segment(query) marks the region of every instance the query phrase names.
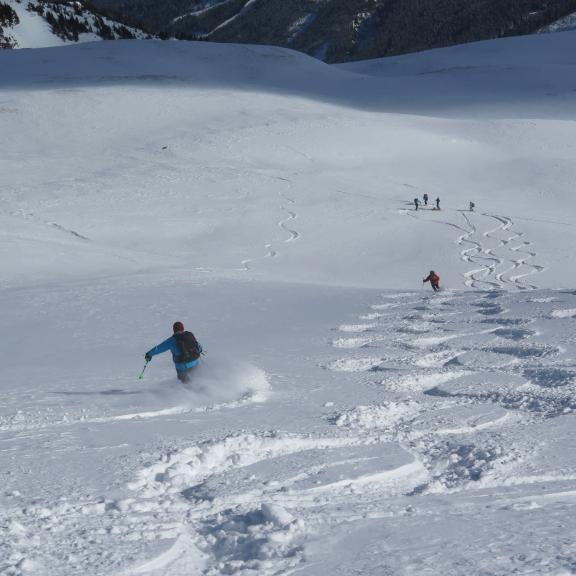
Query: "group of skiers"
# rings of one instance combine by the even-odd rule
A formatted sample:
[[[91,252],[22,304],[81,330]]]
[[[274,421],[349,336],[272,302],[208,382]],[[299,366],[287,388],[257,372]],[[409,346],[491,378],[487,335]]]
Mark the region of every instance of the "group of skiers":
[[[420,198],[415,197],[413,201],[415,206],[415,210],[419,210],[418,209],[421,203],[419,199]],[[428,206],[428,202],[429,198],[427,193],[423,194],[423,198],[424,206]],[[438,196],[435,201],[436,207],[433,209],[437,210],[440,210],[440,199]]]
[[[418,210],[421,204],[420,198],[416,197],[413,201],[416,211]],[[424,193],[422,199],[423,197],[423,205],[428,206],[429,197],[427,193]],[[435,201],[435,208],[432,210],[440,210],[440,199],[438,196]],[[469,201],[469,211],[474,211],[475,206],[475,202]]]

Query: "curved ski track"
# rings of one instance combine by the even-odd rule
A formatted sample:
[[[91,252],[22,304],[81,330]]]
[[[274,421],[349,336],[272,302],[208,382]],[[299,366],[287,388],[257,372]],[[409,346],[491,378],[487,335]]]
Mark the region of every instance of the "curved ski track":
[[[465,286],[472,288],[494,290],[509,288],[515,288],[521,290],[532,290],[540,288],[525,278],[544,271],[546,267],[528,262],[539,255],[531,249],[532,243],[524,239],[524,233],[513,230],[514,222],[510,217],[484,213],[477,216],[497,221],[497,226],[482,232],[466,213],[462,212],[463,225],[446,221],[437,222],[452,227],[461,232],[456,241],[461,248],[460,259],[474,267],[463,274]],[[406,214],[420,220],[413,212],[406,210]],[[496,242],[498,246],[490,246]]]
[[[471,236],[479,234],[477,228],[466,214],[462,214],[470,230],[465,239],[475,243],[477,249],[474,254],[465,254],[468,250],[462,250],[462,259],[466,261],[475,262],[482,258],[491,259],[490,263],[481,270],[467,273],[468,286],[479,287],[483,284],[497,288],[503,288],[511,285],[521,290],[538,288],[539,287],[525,280],[529,276],[546,270],[543,266],[533,264],[527,261],[538,256],[536,252],[528,248],[533,244],[524,239],[524,233],[513,230],[514,223],[511,217],[494,215],[484,213],[483,217],[498,221],[498,226],[482,233],[481,238],[499,242],[495,248],[485,247],[483,242],[470,240]],[[522,257],[514,257],[521,253]],[[504,270],[497,271],[504,266]],[[520,271],[523,267],[527,271]]]
[[[278,191],[281,201],[280,208],[287,216],[277,222],[277,226],[290,236],[282,241],[285,243],[290,243],[300,238],[300,233],[292,228],[288,227],[289,222],[298,218],[298,214],[289,208],[296,203],[295,199]],[[279,251],[273,248],[273,243],[269,242],[264,245],[266,252],[264,258],[275,258],[279,255]],[[249,258],[242,260],[241,264],[244,271],[251,271],[251,263],[261,258]],[[286,178],[277,176],[273,179],[288,183],[289,188],[292,189],[292,182]]]

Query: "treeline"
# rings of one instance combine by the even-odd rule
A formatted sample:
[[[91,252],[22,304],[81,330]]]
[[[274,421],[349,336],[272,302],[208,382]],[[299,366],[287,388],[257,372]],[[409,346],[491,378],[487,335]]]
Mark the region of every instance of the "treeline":
[[[28,3],[28,9],[37,13],[45,19],[49,24],[53,33],[63,39],[70,41],[78,41],[81,33],[93,33],[106,40],[111,40],[119,38],[128,39],[133,39],[134,35],[127,26],[120,24],[108,24],[102,16],[90,10],[87,2],[59,0],[42,0],[36,4]]]
[[[576,11],[576,0],[465,0],[386,0],[378,9],[371,20],[367,21],[358,36],[357,46],[351,55],[353,59],[371,58],[375,55],[393,55],[481,40],[534,33],[548,24]],[[348,48],[335,38],[332,47],[332,59],[339,60]]]
[[[12,48],[15,44],[13,39],[6,33],[5,29],[13,26],[19,24],[19,18],[17,14],[10,5],[0,1],[0,49],[8,48]]]
[[[399,54],[479,40],[532,33],[553,22],[576,11],[576,0],[255,0],[249,3],[245,0],[113,0],[89,0],[95,8],[103,10],[113,18],[164,37],[171,36],[227,42],[264,43],[295,48],[329,62],[339,62]],[[231,19],[222,29],[218,26]]]
[[[19,20],[18,16],[11,6],[3,2],[0,2],[0,26],[5,27],[10,27],[18,24]]]
[[[158,35],[167,33],[173,19],[204,7],[206,3],[198,0],[89,0],[86,4],[114,19],[130,25]]]

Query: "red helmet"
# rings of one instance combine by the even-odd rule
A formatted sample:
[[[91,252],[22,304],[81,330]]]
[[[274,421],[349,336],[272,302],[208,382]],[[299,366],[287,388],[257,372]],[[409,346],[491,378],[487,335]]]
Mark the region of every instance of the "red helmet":
[[[180,332],[184,332],[184,326],[182,322],[178,321],[173,324],[173,332],[176,333]]]

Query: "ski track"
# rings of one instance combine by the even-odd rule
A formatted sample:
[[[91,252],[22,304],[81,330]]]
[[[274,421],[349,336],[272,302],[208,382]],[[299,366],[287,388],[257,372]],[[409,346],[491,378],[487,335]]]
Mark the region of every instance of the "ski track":
[[[461,326],[456,333],[434,336],[422,336],[422,330],[405,330],[402,324],[407,315],[399,318],[387,316],[385,325],[371,324],[370,348],[380,346],[388,352],[394,342],[402,344],[403,355],[396,358],[396,371],[373,383],[395,394],[409,393],[411,400],[356,407],[334,416],[334,424],[365,435],[378,434],[409,448],[414,458],[428,473],[427,481],[406,494],[445,493],[508,483],[509,472],[529,458],[534,446],[511,443],[507,436],[537,418],[549,418],[573,411],[576,405],[566,388],[576,392],[576,371],[535,365],[563,353],[563,348],[542,344],[530,344],[529,340],[538,336],[538,331],[511,327],[485,329],[481,317],[494,314],[500,316],[507,312],[501,301],[505,294],[488,291],[485,299],[478,302],[476,296],[469,295],[468,318],[451,320]],[[329,368],[336,371],[356,372],[363,380],[381,366],[385,356],[387,365],[394,364],[394,358],[383,351],[380,356],[342,358],[333,361]],[[512,375],[525,385],[524,391],[509,389],[510,384],[504,384],[492,390],[479,389],[477,384],[468,391],[466,381],[471,378],[492,379],[502,374],[504,383]],[[445,310],[458,296],[426,296],[416,310],[433,315],[435,310]],[[461,415],[451,425],[431,426],[437,414],[445,411],[454,414],[470,412],[471,416],[460,420]],[[511,219],[498,219],[499,225],[483,234],[493,240],[499,231],[508,232],[512,226]],[[494,275],[495,266],[490,263],[468,276],[476,288],[480,274]],[[547,317],[559,319],[572,316],[572,309],[550,311]],[[437,401],[431,404],[414,398],[414,394],[422,394]],[[470,239],[474,252],[487,251],[480,243]],[[460,237],[461,242],[477,231],[470,222],[470,229]],[[389,310],[389,303],[371,305],[371,309]],[[538,302],[552,304],[556,299],[540,298]],[[516,234],[504,240],[504,244],[514,242]],[[407,360],[405,351],[412,351],[412,358]],[[417,368],[406,370],[407,364]],[[404,300],[407,306],[415,303]],[[422,425],[428,418],[429,425]]]
[[[481,266],[464,273],[464,284],[472,288],[498,290],[512,287],[521,290],[534,290],[539,287],[527,281],[528,276],[545,271],[545,267],[527,262],[537,257],[537,253],[529,249],[531,242],[524,240],[524,233],[513,231],[514,222],[510,217],[486,214],[478,215],[484,218],[494,219],[498,222],[497,226],[480,233],[477,226],[473,223],[469,215],[462,213],[466,227],[450,222],[443,222],[464,233],[458,237],[457,242],[461,247],[461,260],[468,263]],[[486,241],[499,242],[496,247],[486,246]],[[519,274],[512,273],[523,268],[528,270]],[[515,254],[522,254],[522,257],[514,257]],[[512,245],[516,242],[520,244]]]
[[[514,223],[511,217],[495,215],[470,213],[480,217],[496,220],[499,224],[482,233],[465,212],[460,212],[464,221],[463,225],[447,221],[434,221],[437,223],[446,225],[456,229],[461,233],[455,241],[461,248],[460,256],[461,260],[473,266],[471,270],[463,273],[464,285],[468,287],[483,290],[496,290],[513,288],[519,290],[537,290],[538,286],[527,281],[527,277],[545,271],[546,267],[528,262],[539,255],[531,249],[532,243],[524,239],[524,233],[513,230]],[[402,210],[403,213],[421,222],[421,217],[415,215],[414,211]],[[487,241],[498,242],[498,246],[494,247],[487,245]],[[506,237],[500,237],[500,233],[505,233]],[[522,273],[513,273],[518,271]]]
[[[300,238],[300,233],[296,230],[288,226],[288,223],[297,219],[299,214],[290,208],[296,204],[296,200],[292,197],[278,191],[281,201],[279,209],[287,215],[276,223],[278,227],[289,236],[281,242],[285,244],[292,243]],[[241,261],[241,270],[246,271],[251,271],[253,263],[264,258],[268,258],[272,259],[277,258],[280,254],[279,250],[274,248],[274,242],[269,242],[264,245],[265,256],[256,258],[247,258]],[[287,178],[278,176],[270,177],[273,181],[280,181],[288,184],[291,191],[292,189],[292,181]]]

